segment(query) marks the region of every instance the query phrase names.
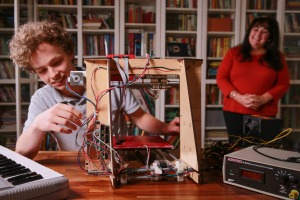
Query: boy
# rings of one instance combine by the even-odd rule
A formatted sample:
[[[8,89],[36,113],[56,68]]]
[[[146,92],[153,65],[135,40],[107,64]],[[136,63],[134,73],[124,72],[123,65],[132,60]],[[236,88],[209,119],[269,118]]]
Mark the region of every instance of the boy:
[[[14,63],[26,70],[32,73],[36,73],[39,77],[47,85],[35,92],[31,99],[29,107],[28,116],[23,131],[16,144],[16,152],[30,158],[34,158],[39,150],[45,135],[48,132],[52,132],[57,141],[59,147],[63,150],[74,150],[78,149],[77,142],[77,132],[84,133],[83,121],[86,117],[86,100],[75,95],[66,89],[66,83],[71,71],[77,71],[72,63],[74,56],[74,47],[71,36],[57,23],[44,21],[42,22],[29,22],[21,26],[9,42],[10,56]],[[162,122],[151,115],[143,111],[129,92],[126,96],[126,103],[122,109],[138,127],[147,132],[154,134],[179,135],[179,118],[176,118],[168,124]],[[80,86],[70,86],[73,91],[82,96],[85,96],[85,88]],[[111,93],[113,97],[112,108],[116,107],[120,93],[116,91]]]

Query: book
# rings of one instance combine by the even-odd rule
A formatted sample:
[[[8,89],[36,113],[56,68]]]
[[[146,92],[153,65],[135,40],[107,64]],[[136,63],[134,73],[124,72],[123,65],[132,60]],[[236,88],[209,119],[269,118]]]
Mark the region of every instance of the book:
[[[192,54],[190,44],[186,43],[167,43],[167,56],[192,56]]]
[[[143,29],[128,29],[127,34],[126,32],[127,40],[126,44],[127,48],[127,54],[132,55],[138,56],[142,56],[142,54],[144,51],[144,43],[143,45],[144,40],[144,36]]]
[[[147,54],[148,52],[150,56],[154,56],[155,54],[155,34],[154,32],[150,33],[149,31],[148,35],[147,48],[148,46],[147,50]]]
[[[102,28],[102,22],[84,22],[82,25],[83,28],[86,29],[98,29]]]
[[[142,56],[142,33],[137,33],[135,34],[134,35],[134,46],[135,46],[134,50],[134,54],[137,56]]]

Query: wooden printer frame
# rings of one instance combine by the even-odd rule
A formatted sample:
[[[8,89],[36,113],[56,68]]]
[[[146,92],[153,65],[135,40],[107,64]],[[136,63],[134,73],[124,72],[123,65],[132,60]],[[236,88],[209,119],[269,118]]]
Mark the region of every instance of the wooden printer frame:
[[[179,86],[180,88],[180,159],[189,165],[195,172],[190,173],[190,176],[195,182],[200,183],[200,176],[201,140],[201,70],[202,60],[198,59],[150,59],[147,74],[153,74],[157,75],[164,74],[177,74],[180,78]],[[93,84],[96,91],[101,91],[110,88],[110,83],[112,75],[119,74],[115,60],[107,58],[109,59],[93,59],[85,60],[86,68],[86,82],[87,98],[96,101],[90,86]],[[125,72],[127,70],[129,75],[139,75],[144,70],[142,69],[147,62],[147,59],[131,59],[126,60],[128,64],[125,65],[125,58],[118,58],[118,62]],[[110,100],[110,95],[108,92],[101,100],[101,101],[97,107],[99,121],[109,127],[111,123]],[[94,109],[92,104],[87,103],[87,116],[93,113]],[[93,163],[86,161],[87,171],[93,171]],[[154,68],[157,66],[164,67],[170,69],[175,69],[172,71],[165,71]],[[94,69],[99,67],[106,70],[100,70],[96,74],[93,74]],[[110,127],[110,139],[109,144],[112,145],[112,135]],[[116,184],[113,175],[111,178],[113,186]],[[111,164],[112,175],[114,169],[113,162]]]

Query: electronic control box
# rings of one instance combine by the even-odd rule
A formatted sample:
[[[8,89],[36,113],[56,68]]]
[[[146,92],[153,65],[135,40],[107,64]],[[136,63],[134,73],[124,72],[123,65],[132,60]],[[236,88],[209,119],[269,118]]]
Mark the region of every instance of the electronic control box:
[[[298,152],[289,151],[263,147],[251,146],[226,155],[225,154],[223,164],[223,179],[224,183],[233,185],[251,190],[268,195],[283,199],[294,199],[299,200],[300,186],[299,188],[300,174],[300,153]]]

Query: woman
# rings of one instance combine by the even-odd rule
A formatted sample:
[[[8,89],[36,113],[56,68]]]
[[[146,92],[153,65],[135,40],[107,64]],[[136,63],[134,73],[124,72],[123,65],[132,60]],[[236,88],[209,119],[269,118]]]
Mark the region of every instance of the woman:
[[[279,50],[279,28],[276,19],[265,17],[260,17],[253,20],[244,38],[243,43],[230,49],[226,54],[219,67],[217,77],[217,83],[224,96],[223,112],[226,125],[229,136],[229,144],[238,138],[236,136],[243,136],[243,121],[244,115],[257,115],[269,117],[275,117],[278,111],[278,102],[282,96],[286,93],[289,87],[289,76],[288,67],[283,54]]]

